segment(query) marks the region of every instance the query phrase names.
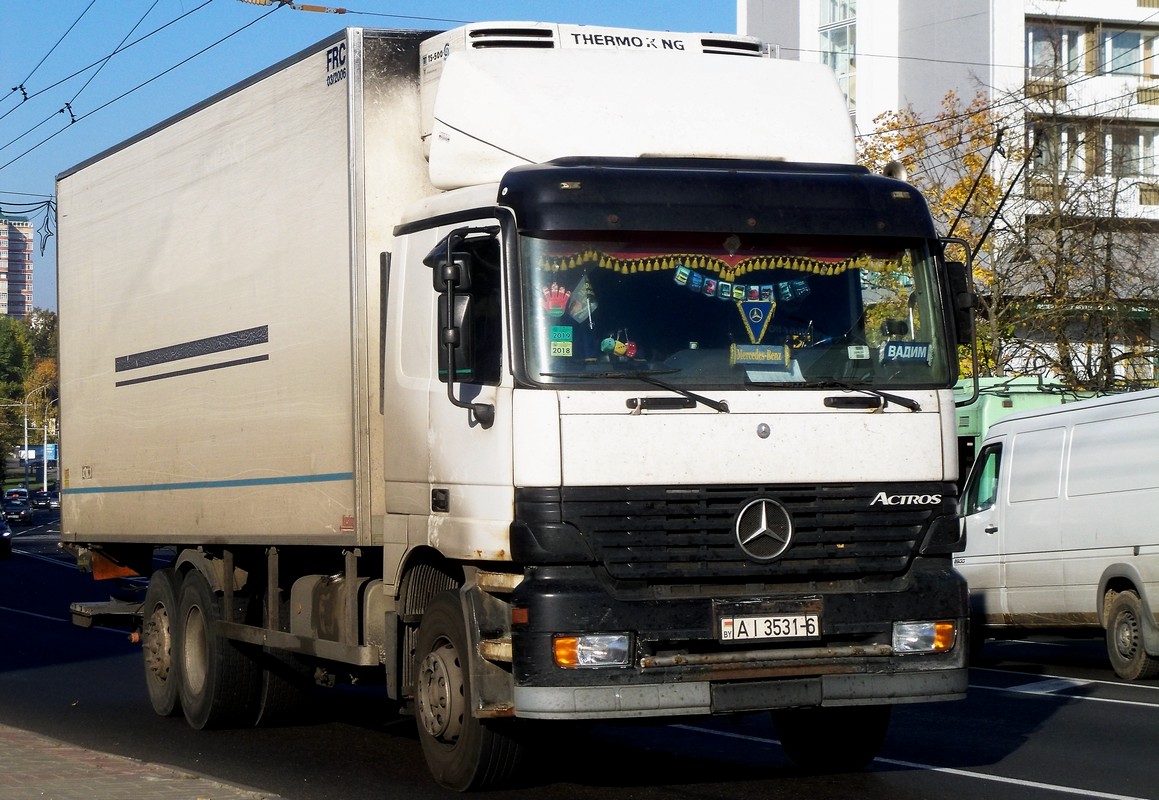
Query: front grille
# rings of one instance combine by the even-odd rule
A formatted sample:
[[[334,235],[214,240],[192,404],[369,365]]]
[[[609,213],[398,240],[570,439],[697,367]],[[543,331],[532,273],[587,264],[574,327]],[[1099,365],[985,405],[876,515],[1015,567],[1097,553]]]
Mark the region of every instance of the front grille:
[[[931,519],[946,509],[938,505],[869,505],[877,494],[941,494],[946,487],[940,484],[898,486],[851,484],[846,485],[744,486],[685,488],[646,487],[568,487],[561,492],[562,521],[577,526],[612,579],[656,584],[825,581],[904,574]],[[747,558],[737,542],[733,524],[738,511],[755,497],[767,497],[782,503],[792,519],[793,535],[789,548],[774,561],[758,562]]]

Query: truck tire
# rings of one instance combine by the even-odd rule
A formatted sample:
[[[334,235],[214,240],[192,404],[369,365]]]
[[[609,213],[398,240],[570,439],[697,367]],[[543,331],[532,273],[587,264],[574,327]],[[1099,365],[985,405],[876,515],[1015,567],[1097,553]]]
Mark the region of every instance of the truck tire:
[[[436,781],[445,788],[459,791],[476,790],[494,787],[510,779],[518,765],[523,751],[521,744],[502,730],[496,721],[482,720],[472,715],[470,683],[469,651],[464,616],[457,591],[436,593],[427,604],[417,634],[414,673],[416,677],[415,700],[418,735],[429,770]]]
[[[861,770],[873,761],[883,744],[888,730],[891,714],[891,705],[869,705],[862,706],[822,707],[779,709],[771,712],[773,723],[784,751],[796,765],[806,771],[820,773],[835,773]]]
[[[259,726],[277,726],[291,722],[304,714],[308,704],[310,688],[313,684],[312,669],[292,654],[266,647],[260,655],[261,679],[257,718],[255,724]]]
[[[1141,627],[1144,623],[1142,604],[1138,595],[1133,590],[1116,593],[1111,602],[1106,631],[1106,641],[1109,658],[1116,675],[1125,680],[1141,680],[1159,676],[1159,660],[1147,654],[1144,649]]]
[[[142,626],[141,637],[146,685],[150,701],[155,713],[161,716],[173,716],[180,712],[178,668],[179,651],[176,632],[174,628],[179,616],[177,598],[177,579],[172,568],[155,571],[150,578],[142,611]]]
[[[199,572],[194,571],[187,574],[182,584],[180,595],[179,653],[179,698],[188,724],[196,730],[255,724],[261,683],[261,671],[255,660],[236,642],[228,640],[217,634],[217,627],[222,618],[222,603]]]

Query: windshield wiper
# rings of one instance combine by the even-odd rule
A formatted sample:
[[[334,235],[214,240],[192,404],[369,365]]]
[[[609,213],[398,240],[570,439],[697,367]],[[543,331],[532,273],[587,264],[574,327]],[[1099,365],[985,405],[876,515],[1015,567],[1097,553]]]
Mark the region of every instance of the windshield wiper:
[[[834,387],[853,392],[859,392],[878,397],[886,403],[893,402],[912,411],[920,411],[921,407],[918,401],[870,387],[853,386],[839,381],[829,380],[820,385],[824,387]],[[837,398],[826,398],[827,401]]]
[[[671,374],[681,371],[676,369],[635,371],[564,372],[540,372],[542,377],[571,378],[633,379],[641,381],[675,393],[713,409],[721,413],[731,413],[725,400],[715,400],[672,384],[655,376],[659,374]]]

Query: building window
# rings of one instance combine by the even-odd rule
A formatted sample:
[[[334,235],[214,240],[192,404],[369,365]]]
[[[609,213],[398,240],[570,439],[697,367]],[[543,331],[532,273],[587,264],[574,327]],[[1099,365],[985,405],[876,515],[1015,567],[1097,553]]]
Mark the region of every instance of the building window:
[[[850,22],[855,18],[856,0],[823,0],[821,5],[822,27],[838,23]]]
[[[1116,178],[1151,177],[1159,176],[1159,167],[1156,150],[1159,137],[1159,128],[1152,126],[1113,125],[1109,128],[1106,135],[1106,146],[1110,153],[1109,164],[1111,176]]]
[[[1159,44],[1155,33],[1124,30],[1108,30],[1102,32],[1099,71],[1104,74],[1131,75],[1156,75],[1156,51]]]
[[[1040,122],[1033,125],[1033,155],[1032,166],[1035,172],[1047,174],[1054,172],[1059,174],[1083,172],[1085,168],[1084,147],[1084,138],[1079,127],[1073,124],[1065,124]]]
[[[1031,78],[1058,78],[1078,72],[1081,68],[1083,50],[1081,45],[1082,31],[1076,28],[1064,28],[1040,25],[1027,25],[1026,59]]]
[[[856,43],[855,8],[856,0],[823,0],[822,5],[820,36],[820,48],[824,63],[834,70],[851,112],[856,108],[855,75]]]

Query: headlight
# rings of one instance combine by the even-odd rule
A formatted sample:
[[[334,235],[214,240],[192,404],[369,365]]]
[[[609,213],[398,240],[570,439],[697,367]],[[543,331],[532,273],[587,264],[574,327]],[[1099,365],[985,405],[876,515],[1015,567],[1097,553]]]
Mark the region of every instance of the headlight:
[[[629,663],[631,638],[629,634],[597,634],[573,636],[557,636],[553,641],[554,658],[557,665],[566,668],[581,668],[625,666]]]
[[[944,652],[952,649],[956,640],[956,624],[952,621],[911,621],[909,622],[895,622],[893,626],[892,643],[894,652],[898,654]]]

